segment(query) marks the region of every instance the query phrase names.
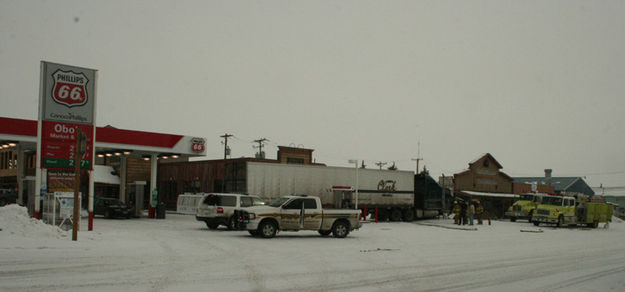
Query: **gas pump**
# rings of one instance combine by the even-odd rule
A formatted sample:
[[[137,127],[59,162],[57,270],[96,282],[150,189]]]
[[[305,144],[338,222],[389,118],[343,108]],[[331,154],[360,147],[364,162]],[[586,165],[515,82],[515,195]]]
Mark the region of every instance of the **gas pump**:
[[[136,181],[130,185],[129,205],[134,211],[134,217],[140,218],[143,214],[144,206],[144,193],[146,182],[144,181]]]

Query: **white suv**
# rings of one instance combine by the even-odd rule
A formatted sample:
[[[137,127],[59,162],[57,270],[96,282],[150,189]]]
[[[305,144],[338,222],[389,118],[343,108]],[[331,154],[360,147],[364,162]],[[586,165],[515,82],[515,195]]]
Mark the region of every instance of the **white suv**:
[[[242,194],[232,194],[210,193],[204,195],[198,204],[196,214],[196,220],[200,221],[204,221],[209,229],[216,229],[220,225],[225,225],[230,230],[235,229],[236,225],[236,221],[233,215],[235,209],[263,205],[265,204],[261,198],[257,196],[246,195]]]

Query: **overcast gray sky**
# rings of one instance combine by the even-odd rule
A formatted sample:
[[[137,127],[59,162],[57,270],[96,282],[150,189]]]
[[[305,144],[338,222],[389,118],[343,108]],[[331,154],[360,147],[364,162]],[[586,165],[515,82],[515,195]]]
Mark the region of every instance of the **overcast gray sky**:
[[[292,144],[314,149],[317,162],[348,167],[347,159],[364,159],[369,168],[377,161],[395,162],[400,169],[413,170],[419,140],[425,164],[434,176],[457,172],[482,153],[490,152],[503,166],[506,173],[513,176],[542,176],[544,167],[554,169],[553,176],[585,176],[592,186],[624,186],[625,178],[625,1],[1,1],[0,13],[0,116],[30,119],[37,119],[39,64],[41,60],[99,69],[96,125],[207,137],[208,158],[217,159],[224,155],[219,136],[227,132],[236,135],[230,142],[233,157],[253,156],[252,140],[265,137],[271,140],[266,151],[269,158],[275,158],[276,146]]]

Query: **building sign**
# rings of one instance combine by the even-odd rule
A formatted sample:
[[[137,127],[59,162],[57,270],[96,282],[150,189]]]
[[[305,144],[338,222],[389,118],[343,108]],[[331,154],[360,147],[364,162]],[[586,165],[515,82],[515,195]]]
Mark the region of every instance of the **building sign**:
[[[67,123],[47,121],[43,121],[42,126],[42,168],[75,168],[74,164],[77,130],[79,128],[84,132],[87,139],[86,150],[81,159],[81,169],[92,169],[93,126],[89,125]]]
[[[70,170],[54,169],[49,169],[47,173],[48,179],[48,192],[73,192],[75,184],[75,176],[74,172]],[[72,198],[74,193],[71,193]]]
[[[93,120],[95,103],[95,75],[96,70],[64,65],[45,62],[42,62],[43,114],[42,120],[60,121],[73,123],[94,124]]]
[[[201,138],[194,137],[191,141],[192,143],[191,147],[192,151],[199,153],[203,152],[205,149],[205,139]]]
[[[74,168],[74,158],[77,133],[77,128],[85,133],[87,139],[86,150],[81,159],[81,169],[91,170],[93,165],[94,125],[96,70],[46,62],[42,61],[41,70],[41,95],[40,99],[41,113],[40,120],[42,120],[41,129],[41,167],[46,168],[69,169]]]

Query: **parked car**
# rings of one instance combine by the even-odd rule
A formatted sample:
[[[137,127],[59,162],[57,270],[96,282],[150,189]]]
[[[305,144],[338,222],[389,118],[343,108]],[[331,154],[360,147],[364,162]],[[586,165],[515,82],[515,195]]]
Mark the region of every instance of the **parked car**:
[[[196,220],[200,221],[204,221],[209,229],[217,229],[219,225],[225,225],[230,230],[236,229],[236,221],[233,215],[235,209],[244,208],[254,206],[260,206],[265,204],[261,198],[257,196],[237,194],[208,193],[210,194],[205,194],[198,205],[196,212]]]
[[[101,215],[107,218],[130,218],[132,215],[131,209],[124,203],[117,199],[113,198],[100,197],[96,197],[94,203],[94,215]]]
[[[17,199],[17,192],[14,191],[10,189],[0,189],[0,207],[4,206],[11,203],[15,203]]]

